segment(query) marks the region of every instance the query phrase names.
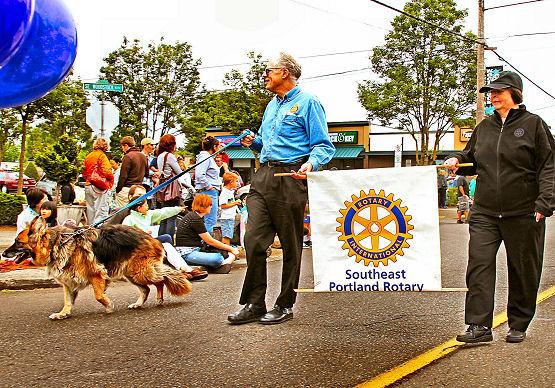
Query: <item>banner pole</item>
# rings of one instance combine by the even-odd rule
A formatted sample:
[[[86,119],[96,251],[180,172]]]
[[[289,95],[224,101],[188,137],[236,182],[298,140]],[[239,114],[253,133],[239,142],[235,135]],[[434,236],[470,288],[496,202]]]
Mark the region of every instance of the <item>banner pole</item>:
[[[371,293],[380,292],[387,292],[391,293],[408,292],[412,293],[433,292],[465,292],[469,290],[466,288],[440,288],[442,289],[434,290],[412,291],[347,291],[350,292],[373,292]],[[300,289],[294,289],[295,292],[300,293],[341,293],[341,291],[316,291],[313,289],[305,288]]]

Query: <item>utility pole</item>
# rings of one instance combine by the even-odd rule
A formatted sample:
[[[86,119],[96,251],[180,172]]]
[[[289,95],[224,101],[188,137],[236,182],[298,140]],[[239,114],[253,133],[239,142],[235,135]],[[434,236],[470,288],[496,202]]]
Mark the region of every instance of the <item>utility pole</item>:
[[[477,78],[476,101],[476,126],[484,119],[484,96],[478,91],[484,84],[485,73],[484,56],[485,41],[484,36],[484,0],[478,0],[478,40],[479,44],[477,44]]]

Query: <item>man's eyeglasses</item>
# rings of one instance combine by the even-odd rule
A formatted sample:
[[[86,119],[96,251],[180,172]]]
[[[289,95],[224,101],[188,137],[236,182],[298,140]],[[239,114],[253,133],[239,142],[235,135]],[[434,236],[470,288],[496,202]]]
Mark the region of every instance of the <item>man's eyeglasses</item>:
[[[262,72],[267,76],[268,76],[272,70],[283,69],[280,67],[273,67],[269,68],[267,68]]]

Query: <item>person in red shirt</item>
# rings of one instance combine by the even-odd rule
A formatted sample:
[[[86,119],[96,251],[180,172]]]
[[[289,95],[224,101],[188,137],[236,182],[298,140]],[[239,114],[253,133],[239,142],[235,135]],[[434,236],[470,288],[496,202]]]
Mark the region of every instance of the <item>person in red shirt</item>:
[[[83,176],[86,180],[85,193],[85,198],[87,209],[87,217],[89,224],[103,219],[108,216],[109,208],[109,191],[114,182],[114,177],[111,164],[105,153],[109,148],[107,140],[100,137],[95,140],[93,147],[93,151],[86,156],[84,160],[84,167]],[[108,188],[99,188],[91,183],[91,176],[95,170],[100,176],[104,177],[108,184]]]

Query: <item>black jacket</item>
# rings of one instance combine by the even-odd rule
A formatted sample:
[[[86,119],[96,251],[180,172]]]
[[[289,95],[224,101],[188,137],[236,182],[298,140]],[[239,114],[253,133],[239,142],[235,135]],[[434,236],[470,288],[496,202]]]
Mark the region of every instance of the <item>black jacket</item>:
[[[464,151],[451,155],[458,159],[460,163],[473,163],[474,167],[463,167],[458,170],[458,174],[465,175],[478,174],[473,210],[490,216],[503,217],[530,214],[536,211],[546,216],[552,216],[554,204],[555,166],[554,156],[555,142],[546,123],[538,116],[529,112],[522,104],[518,109],[511,109],[504,123],[498,113],[484,119],[475,129]]]

